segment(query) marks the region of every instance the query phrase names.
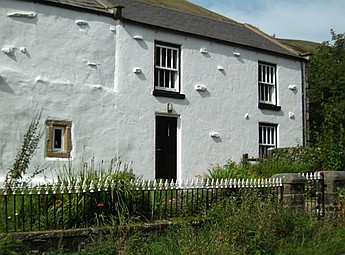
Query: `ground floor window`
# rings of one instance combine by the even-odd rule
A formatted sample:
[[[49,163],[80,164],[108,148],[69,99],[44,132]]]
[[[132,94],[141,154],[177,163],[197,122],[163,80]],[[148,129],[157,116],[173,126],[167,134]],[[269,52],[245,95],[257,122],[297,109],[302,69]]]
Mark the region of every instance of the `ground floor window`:
[[[259,157],[264,158],[269,154],[269,150],[272,148],[276,148],[277,146],[277,125],[273,124],[261,123],[259,123]]]
[[[48,157],[67,158],[71,156],[70,154],[72,150],[71,131],[72,123],[73,122],[69,121],[46,120],[46,124],[48,128],[47,138],[46,151]]]

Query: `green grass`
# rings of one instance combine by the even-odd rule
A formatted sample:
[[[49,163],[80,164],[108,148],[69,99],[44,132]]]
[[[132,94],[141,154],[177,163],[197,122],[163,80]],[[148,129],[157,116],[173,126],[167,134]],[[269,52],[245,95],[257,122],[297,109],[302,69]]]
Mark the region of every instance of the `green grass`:
[[[284,208],[272,201],[265,201],[252,197],[245,197],[246,199],[241,201],[223,202],[207,213],[208,220],[198,225],[187,223],[180,225],[174,225],[165,230],[156,230],[149,233],[143,231],[131,232],[123,232],[120,237],[115,230],[111,235],[102,236],[84,250],[73,254],[86,255],[109,254],[146,255],[188,255],[192,254],[203,255],[254,254],[277,254],[281,255],[304,254],[339,254],[345,252],[345,224],[337,219],[326,219],[320,220],[304,213],[287,208]],[[50,254],[64,254],[55,252]]]
[[[308,41],[303,40],[285,39],[277,38],[277,40],[284,44],[288,45],[288,46],[297,51],[303,53],[316,53],[317,47],[318,49],[321,45],[321,43]]]
[[[251,196],[244,195],[243,199],[226,201],[221,202],[207,213],[207,220],[196,225],[189,222],[172,225],[166,229],[144,230],[134,230],[124,226],[119,232],[116,227],[111,228],[110,233],[102,235],[90,242],[85,249],[77,253],[69,253],[73,255],[99,255],[103,254],[148,255],[188,255],[195,254],[199,255],[264,254],[291,255],[322,254],[333,255],[345,253],[345,223],[339,219],[326,218],[321,220],[302,212],[283,207],[274,201],[261,199]],[[7,235],[2,235],[0,239],[0,254],[19,255],[19,242]],[[55,250],[45,254],[55,255],[65,254],[62,250]]]

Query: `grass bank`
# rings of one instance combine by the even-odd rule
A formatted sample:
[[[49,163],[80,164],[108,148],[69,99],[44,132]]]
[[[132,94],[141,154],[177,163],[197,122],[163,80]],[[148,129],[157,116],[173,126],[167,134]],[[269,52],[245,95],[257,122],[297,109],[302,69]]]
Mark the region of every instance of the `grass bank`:
[[[298,255],[315,254],[340,254],[345,252],[345,225],[342,220],[329,218],[320,220],[310,215],[282,207],[273,202],[267,201],[259,201],[253,198],[247,197],[241,201],[237,200],[220,203],[207,213],[207,221],[200,225],[187,224],[174,225],[163,231],[141,232],[130,233],[125,231],[120,234],[114,230],[112,234],[101,236],[88,245],[84,250],[74,254],[83,255],[114,254],[139,255],[143,254],[158,255],[185,255],[196,254],[201,255],[258,254]],[[49,254],[65,254],[61,251],[53,251]]]

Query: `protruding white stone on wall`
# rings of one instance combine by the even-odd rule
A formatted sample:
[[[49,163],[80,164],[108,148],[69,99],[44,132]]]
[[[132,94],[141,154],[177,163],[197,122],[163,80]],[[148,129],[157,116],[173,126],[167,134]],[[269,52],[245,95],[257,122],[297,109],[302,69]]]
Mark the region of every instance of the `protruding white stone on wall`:
[[[133,73],[137,74],[141,74],[142,72],[141,68],[137,67],[134,67],[133,69]]]
[[[1,49],[2,52],[8,55],[13,55],[14,53],[14,49],[16,48],[12,47],[5,47]]]
[[[240,52],[234,52],[233,55],[237,57],[240,57]]]
[[[201,53],[205,54],[209,53],[208,52],[207,48],[201,48],[200,51]]]
[[[98,66],[98,63],[94,62],[93,62],[89,60],[87,64],[90,66],[94,67]]]
[[[203,92],[207,90],[206,86],[200,84],[196,84],[194,87],[195,90],[198,91]]]
[[[137,40],[143,40],[143,37],[140,35],[134,35],[133,38]]]
[[[291,90],[296,90],[297,88],[297,86],[293,84],[291,84],[287,87]]]
[[[84,26],[88,25],[88,22],[84,20],[76,20],[75,23],[79,26]]]
[[[218,138],[221,136],[216,132],[211,132],[209,133],[210,137],[214,138]]]
[[[36,17],[36,13],[34,12],[16,11],[18,12],[12,12],[7,14],[8,17],[17,17],[30,18],[34,18]]]
[[[295,116],[295,114],[293,112],[289,112],[288,116],[289,114],[289,118],[293,119]]]

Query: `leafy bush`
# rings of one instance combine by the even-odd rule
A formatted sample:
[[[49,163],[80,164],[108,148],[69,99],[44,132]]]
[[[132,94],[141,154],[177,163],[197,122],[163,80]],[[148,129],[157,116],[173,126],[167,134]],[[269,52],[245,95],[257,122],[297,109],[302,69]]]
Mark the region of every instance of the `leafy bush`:
[[[332,39],[331,42],[324,42],[311,59],[308,65],[308,88],[310,127],[310,142],[312,146],[320,148],[321,152],[322,167],[326,170],[344,170],[345,166],[345,117],[344,113],[345,109],[345,74],[344,70],[345,62],[345,34],[336,34],[335,31],[331,30]]]
[[[297,146],[299,147],[287,148],[282,148],[276,149],[272,155],[265,159],[261,159],[254,163],[249,162],[244,160],[239,163],[229,161],[223,166],[215,165],[209,172],[209,177],[215,179],[236,178],[240,179],[245,178],[268,178],[277,173],[303,173],[323,170],[323,156],[321,150],[312,148]]]

